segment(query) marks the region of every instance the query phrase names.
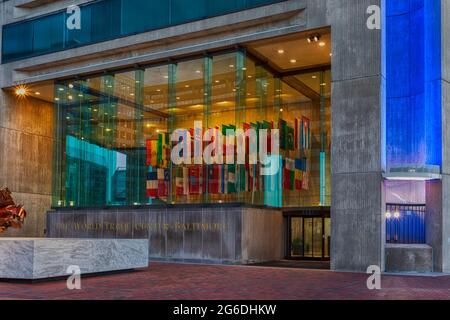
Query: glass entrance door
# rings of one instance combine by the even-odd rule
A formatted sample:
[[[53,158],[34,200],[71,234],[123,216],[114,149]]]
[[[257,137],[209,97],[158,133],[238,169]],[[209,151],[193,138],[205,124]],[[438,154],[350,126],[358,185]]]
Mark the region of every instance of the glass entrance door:
[[[290,217],[290,226],[289,253],[288,251],[289,258],[300,259],[317,259],[326,260],[330,258],[330,218],[320,217]]]

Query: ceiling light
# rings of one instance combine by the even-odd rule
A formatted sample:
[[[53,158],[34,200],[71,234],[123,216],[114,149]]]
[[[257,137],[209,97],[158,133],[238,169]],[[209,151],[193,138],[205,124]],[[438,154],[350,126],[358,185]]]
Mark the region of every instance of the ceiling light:
[[[283,112],[283,109],[281,107],[280,112]]]
[[[322,42],[319,43],[320,48],[321,47],[323,47],[327,44],[326,43],[322,41]]]
[[[166,75],[163,77],[166,79],[168,79],[168,76]]]
[[[185,88],[189,88],[190,86],[189,85],[185,85]]]
[[[194,71],[198,74],[200,74],[202,72],[199,70]]]
[[[392,216],[392,214],[388,211],[387,210],[386,214],[385,214],[387,219],[390,219]]]
[[[134,93],[130,93],[130,96],[134,96],[135,94]]]
[[[69,88],[73,89],[72,88],[74,87],[73,84],[69,84]]]
[[[395,211],[394,214],[394,218],[399,219],[400,217],[400,212],[399,211]]]
[[[283,54],[285,51],[283,49],[279,49],[278,52],[279,54]]]
[[[234,65],[232,64],[229,65],[230,68],[234,68]]]
[[[59,91],[64,91],[64,88],[59,88]]]
[[[248,69],[245,67],[243,67],[242,70],[245,71]]]
[[[333,56],[333,53],[328,54],[331,56],[329,57]]]
[[[219,80],[215,80],[215,83],[220,83],[220,81]]]
[[[35,92],[35,95],[40,95],[42,93],[39,92]]]
[[[297,63],[297,60],[296,59],[292,59],[289,61],[293,64]]]
[[[83,94],[78,94],[78,97],[83,97]]]
[[[155,91],[160,92],[161,92],[161,89],[158,89]]]
[[[68,98],[70,100],[74,99],[73,98],[73,96],[69,95]]]
[[[57,101],[61,100],[58,98],[53,99],[56,101]]]
[[[318,77],[314,75],[313,74],[312,79],[316,79]]]

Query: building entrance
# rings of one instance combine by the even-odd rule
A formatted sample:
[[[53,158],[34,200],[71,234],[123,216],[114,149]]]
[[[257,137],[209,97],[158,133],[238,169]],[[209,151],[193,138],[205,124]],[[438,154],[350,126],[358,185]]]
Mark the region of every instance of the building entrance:
[[[313,210],[314,211],[309,211],[290,213],[286,214],[287,222],[287,246],[286,258],[291,259],[316,260],[330,260],[331,219],[329,215],[329,211]]]

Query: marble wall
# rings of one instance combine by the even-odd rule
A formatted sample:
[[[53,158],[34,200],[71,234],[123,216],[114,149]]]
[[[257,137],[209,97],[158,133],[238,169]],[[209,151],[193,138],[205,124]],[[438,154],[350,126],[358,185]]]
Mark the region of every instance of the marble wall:
[[[188,206],[128,208],[91,209],[74,210],[70,209],[58,209],[47,214],[47,236],[54,238],[121,238],[140,239],[145,238],[149,240],[149,259],[190,262],[236,264],[275,260],[284,258],[284,233],[282,211],[273,209],[244,207],[239,205],[207,206]]]

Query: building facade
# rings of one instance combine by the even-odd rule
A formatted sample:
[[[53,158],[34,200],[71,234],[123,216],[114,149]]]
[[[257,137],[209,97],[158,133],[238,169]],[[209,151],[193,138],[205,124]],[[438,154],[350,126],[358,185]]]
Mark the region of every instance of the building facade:
[[[0,185],[7,185],[30,212],[24,229],[6,234],[20,236],[149,238],[152,259],[221,263],[247,263],[287,258],[330,260],[332,270],[364,271],[373,264],[384,270],[450,271],[450,216],[448,212],[448,152],[447,130],[449,63],[447,50],[449,22],[445,14],[450,8],[449,0],[235,0],[231,1],[141,0],[56,1],[10,0],[1,2],[2,45],[0,127]],[[207,164],[199,153],[179,152],[186,162],[176,163],[170,158],[179,140],[194,151],[208,149],[208,143],[226,150],[222,160]],[[264,175],[264,165],[251,160],[261,150],[260,140],[268,142],[270,163],[280,168],[274,175]],[[251,129],[256,135],[244,137],[239,149],[239,132]],[[178,141],[170,139],[176,129],[186,129]],[[273,139],[279,142],[279,153],[271,151]],[[212,136],[201,142],[209,128]],[[278,128],[280,137],[270,136]],[[244,154],[242,163],[235,160]]]

